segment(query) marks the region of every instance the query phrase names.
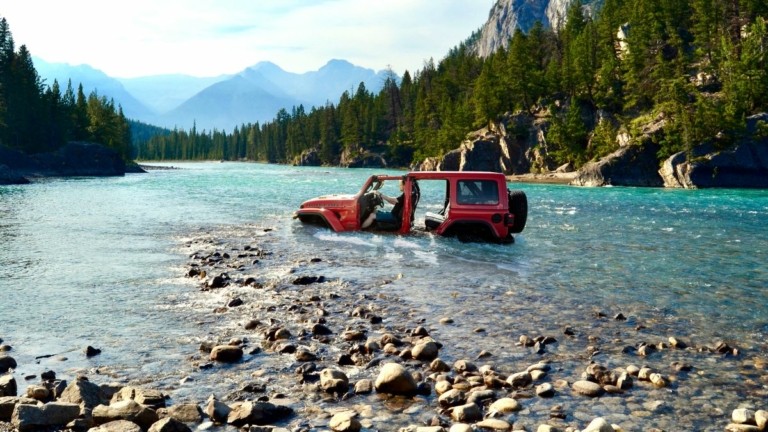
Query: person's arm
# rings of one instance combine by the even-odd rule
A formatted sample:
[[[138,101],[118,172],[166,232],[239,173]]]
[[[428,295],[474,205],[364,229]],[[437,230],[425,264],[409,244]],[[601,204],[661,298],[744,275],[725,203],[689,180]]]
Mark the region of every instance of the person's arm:
[[[390,197],[382,193],[380,193],[381,196],[383,200],[384,200],[390,204],[393,205],[397,204],[397,198]]]

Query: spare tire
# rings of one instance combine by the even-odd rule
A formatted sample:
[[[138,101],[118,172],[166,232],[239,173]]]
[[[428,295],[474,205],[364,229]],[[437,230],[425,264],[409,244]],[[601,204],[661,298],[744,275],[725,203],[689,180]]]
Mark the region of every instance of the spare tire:
[[[514,215],[514,223],[510,230],[511,232],[516,234],[522,232],[527,222],[528,206],[526,194],[521,190],[508,190],[508,202],[509,212]]]

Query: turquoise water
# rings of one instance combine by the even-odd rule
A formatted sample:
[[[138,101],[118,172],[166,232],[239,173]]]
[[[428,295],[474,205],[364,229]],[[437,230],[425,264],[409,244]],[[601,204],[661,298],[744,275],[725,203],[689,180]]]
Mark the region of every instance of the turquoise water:
[[[58,179],[22,186],[0,186],[0,338],[13,347],[20,374],[38,374],[47,368],[70,373],[100,366],[129,371],[125,379],[147,374],[172,374],[177,362],[194,352],[201,324],[190,317],[189,305],[197,288],[182,276],[187,259],[179,246],[191,236],[251,225],[273,228],[281,246],[299,255],[311,253],[358,260],[335,270],[334,277],[363,282],[380,277],[401,278],[387,288],[427,314],[460,316],[486,326],[499,325],[519,313],[544,314],[558,318],[528,320],[524,316],[508,325],[518,334],[545,329],[554,330],[578,316],[600,311],[610,315],[620,312],[655,324],[661,333],[680,335],[707,345],[723,339],[752,356],[767,355],[768,229],[768,190],[674,190],[631,188],[579,188],[547,185],[513,184],[527,193],[530,209],[527,227],[513,245],[473,244],[419,233],[405,237],[365,233],[333,233],[317,227],[304,227],[290,217],[303,200],[326,193],[355,193],[369,175],[382,171],[297,167],[236,163],[183,163],[174,170],[160,170],[118,178]],[[439,208],[441,197],[438,187],[423,184],[422,212]],[[86,344],[104,349],[102,355],[87,360],[81,353]],[[54,358],[34,359],[52,353]]]

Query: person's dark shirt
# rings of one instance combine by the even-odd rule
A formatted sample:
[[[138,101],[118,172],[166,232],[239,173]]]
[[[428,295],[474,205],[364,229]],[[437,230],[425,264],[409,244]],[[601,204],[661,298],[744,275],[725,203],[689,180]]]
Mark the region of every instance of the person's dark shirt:
[[[403,209],[404,201],[404,194],[401,194],[397,199],[396,203],[393,207],[391,211],[392,214],[399,222],[402,218]]]

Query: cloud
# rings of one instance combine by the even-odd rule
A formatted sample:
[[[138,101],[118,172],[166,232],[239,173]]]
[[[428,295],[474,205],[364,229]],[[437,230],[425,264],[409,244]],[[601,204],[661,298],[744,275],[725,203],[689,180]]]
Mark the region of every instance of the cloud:
[[[342,58],[359,65],[379,70],[390,64],[397,73],[420,68],[429,57],[440,58],[481,26],[494,2],[490,0],[390,0],[384,1],[338,0],[307,1],[301,0],[162,0],[136,0],[121,3],[90,0],[70,0],[66,2],[49,2],[42,11],[39,2],[10,1],[0,13],[7,18],[17,44],[26,44],[32,54],[51,62],[87,63],[112,75],[124,77],[168,73],[183,73],[201,76],[235,73],[260,61],[271,61],[290,71],[297,72],[315,70],[333,58]]]

